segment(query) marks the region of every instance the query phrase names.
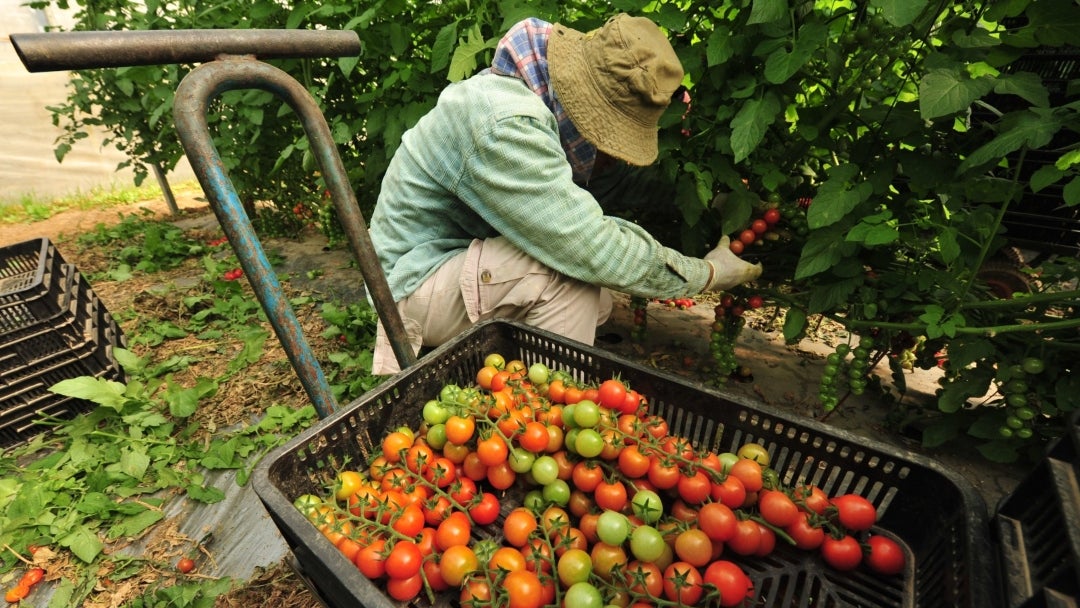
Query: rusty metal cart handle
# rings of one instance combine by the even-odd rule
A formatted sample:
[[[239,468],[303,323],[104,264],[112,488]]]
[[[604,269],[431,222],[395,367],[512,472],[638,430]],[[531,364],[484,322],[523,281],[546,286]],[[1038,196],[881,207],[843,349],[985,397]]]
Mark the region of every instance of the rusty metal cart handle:
[[[220,55],[257,55],[259,59],[355,56],[361,52],[360,40],[354,31],[306,30],[223,30],[90,31],[12,34],[10,38],[19,57],[29,72],[40,72],[179,63],[201,63],[215,60]]]
[[[10,36],[28,70],[34,71],[161,63],[167,61],[210,61],[191,71],[181,82],[175,96],[173,114],[184,151],[275,332],[320,417],[325,418],[337,408],[325,376],[274,273],[212,141],[206,116],[210,102],[225,91],[247,88],[266,90],[285,101],[299,116],[364,279],[402,370],[416,361],[359,208],[324,116],[307,90],[288,74],[255,58],[265,56],[262,45],[275,57],[284,57],[289,46],[282,41],[302,32],[209,30],[195,34],[176,36],[181,32],[98,32],[94,61],[79,59],[73,49],[86,48],[83,33],[19,34]],[[355,32],[303,32],[291,56],[358,55],[361,46]],[[143,57],[124,63],[106,55],[124,47],[126,39],[140,46],[153,60]]]

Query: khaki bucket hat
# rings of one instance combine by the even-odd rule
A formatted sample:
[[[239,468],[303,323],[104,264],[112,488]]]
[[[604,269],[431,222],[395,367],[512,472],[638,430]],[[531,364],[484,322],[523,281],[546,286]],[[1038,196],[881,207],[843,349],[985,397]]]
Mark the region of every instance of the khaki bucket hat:
[[[609,19],[602,27],[587,33],[582,33],[558,23],[554,24],[548,43],[547,58],[552,87],[559,101],[582,136],[600,151],[634,165],[643,166],[653,163],[658,155],[657,130],[658,122],[683,78],[682,66],[669,41],[654,22],[646,18],[619,14]]]

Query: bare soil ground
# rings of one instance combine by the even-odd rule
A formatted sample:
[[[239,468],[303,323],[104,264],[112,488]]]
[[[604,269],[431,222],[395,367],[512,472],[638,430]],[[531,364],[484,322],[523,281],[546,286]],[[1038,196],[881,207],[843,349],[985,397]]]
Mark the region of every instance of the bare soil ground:
[[[737,345],[737,356],[752,369],[752,377],[746,382],[729,381],[721,390],[798,415],[816,419],[860,436],[936,460],[971,483],[992,510],[1026,473],[1025,466],[998,465],[985,460],[967,443],[961,441],[933,450],[923,449],[917,440],[887,425],[897,395],[888,398],[869,389],[863,396],[847,398],[835,411],[825,415],[817,401],[817,388],[826,354],[832,351],[836,343],[847,338],[842,327],[823,324],[798,345],[785,345],[778,320],[766,309],[751,318]],[[647,337],[640,344],[629,339],[633,319],[626,297],[618,297],[612,318],[597,332],[605,338],[596,345],[648,365],[686,377],[690,382],[707,383],[706,367],[713,305],[706,297],[689,309],[681,310],[650,304]],[[292,278],[286,289],[312,290],[337,299],[357,297],[360,273],[348,266],[349,253],[341,249],[328,249],[322,235],[312,231],[297,239],[264,243],[282,255]],[[163,201],[148,201],[132,206],[85,212],[66,212],[34,224],[0,224],[0,246],[45,236],[55,241],[70,261],[82,263],[74,253],[74,237],[102,223],[118,222],[123,214],[148,213],[165,218],[169,213]],[[218,600],[218,606],[274,605],[307,607],[319,604],[284,564],[250,582],[246,587]],[[110,311],[154,306],[147,294],[148,284],[131,281],[123,283],[104,282],[93,286]],[[181,217],[173,218],[186,228],[214,232],[217,228],[216,220],[205,202],[189,195],[180,199]],[[903,396],[906,403],[931,405],[938,377],[933,371],[917,371],[908,378],[909,392]],[[260,390],[304,399],[296,379],[278,365],[260,378],[279,377]],[[223,391],[234,414],[259,408],[263,400],[250,398],[251,386],[238,386],[235,391]],[[306,331],[318,333],[318,318],[305,321]],[[306,277],[304,269],[319,269],[321,277]],[[280,351],[269,360],[284,360]],[[875,371],[887,379],[888,369]]]

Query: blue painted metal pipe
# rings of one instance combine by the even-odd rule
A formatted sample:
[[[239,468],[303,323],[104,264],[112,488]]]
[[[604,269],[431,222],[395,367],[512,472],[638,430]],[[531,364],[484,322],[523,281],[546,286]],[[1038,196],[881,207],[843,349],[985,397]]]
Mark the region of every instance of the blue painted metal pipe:
[[[417,360],[407,340],[403,324],[378,261],[363,218],[324,117],[313,98],[299,83],[283,71],[247,56],[225,56],[190,71],[177,89],[173,111],[178,133],[188,159],[239,261],[305,389],[321,417],[325,417],[337,408],[325,376],[313,353],[270,265],[212,141],[206,117],[210,102],[225,91],[248,88],[264,89],[282,99],[299,115],[344,229],[355,254],[368,291],[371,295],[403,370]]]

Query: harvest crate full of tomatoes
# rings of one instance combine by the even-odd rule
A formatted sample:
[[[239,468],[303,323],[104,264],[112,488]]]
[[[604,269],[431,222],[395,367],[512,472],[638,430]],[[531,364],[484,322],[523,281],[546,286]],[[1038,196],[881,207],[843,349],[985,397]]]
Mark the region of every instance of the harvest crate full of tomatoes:
[[[254,474],[255,489],[295,553],[298,566],[330,605],[506,606],[513,608],[618,606],[745,605],[983,606],[995,603],[983,504],[969,487],[933,463],[813,423],[753,406],[544,332],[510,323],[494,322],[473,329],[269,456]]]

